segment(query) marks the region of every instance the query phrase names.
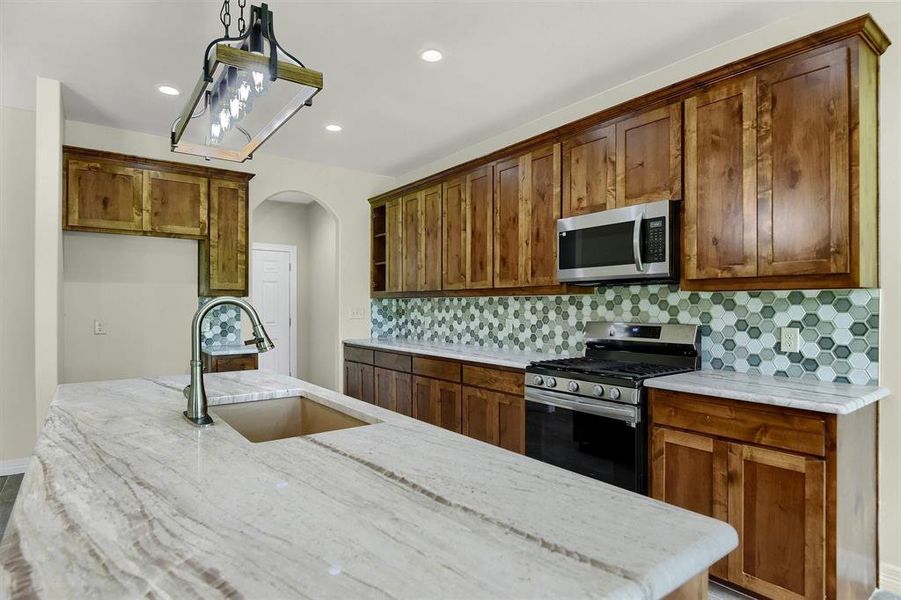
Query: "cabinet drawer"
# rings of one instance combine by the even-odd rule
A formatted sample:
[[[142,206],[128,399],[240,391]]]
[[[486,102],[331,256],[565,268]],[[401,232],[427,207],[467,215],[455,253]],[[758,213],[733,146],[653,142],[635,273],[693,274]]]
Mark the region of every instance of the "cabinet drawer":
[[[374,351],[373,356],[373,363],[375,366],[408,373],[412,370],[412,356],[404,354],[390,352]]]
[[[457,382],[461,381],[461,364],[457,362],[453,361],[414,356],[413,359],[413,371],[415,374],[433,378]]]
[[[344,345],[344,356],[345,360],[364,364],[373,364],[373,357],[374,353],[373,350],[349,345]]]
[[[471,365],[463,365],[463,384],[516,395],[524,395],[524,371],[514,370],[503,370],[499,368],[482,367]]]
[[[816,414],[792,409],[755,405],[748,403],[692,394],[651,389],[650,394],[653,423],[750,443],[819,456],[825,456],[827,438],[825,417]]]

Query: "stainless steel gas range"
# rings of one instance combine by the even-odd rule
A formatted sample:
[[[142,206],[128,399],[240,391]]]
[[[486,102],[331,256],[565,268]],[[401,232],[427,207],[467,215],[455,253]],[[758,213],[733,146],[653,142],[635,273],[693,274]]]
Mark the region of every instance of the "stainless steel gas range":
[[[647,393],[642,383],[648,378],[696,370],[700,360],[700,344],[698,328],[694,325],[591,322],[585,327],[585,357],[533,362],[526,370],[526,454],[533,458],[643,494],[647,493]]]

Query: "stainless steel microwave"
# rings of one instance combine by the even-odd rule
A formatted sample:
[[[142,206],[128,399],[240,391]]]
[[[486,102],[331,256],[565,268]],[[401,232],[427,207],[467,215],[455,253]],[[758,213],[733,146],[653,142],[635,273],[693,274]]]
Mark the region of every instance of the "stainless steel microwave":
[[[665,200],[561,219],[557,220],[557,277],[560,282],[591,285],[613,282],[623,283],[640,281],[673,282],[678,280],[679,248],[679,207],[676,202]]]

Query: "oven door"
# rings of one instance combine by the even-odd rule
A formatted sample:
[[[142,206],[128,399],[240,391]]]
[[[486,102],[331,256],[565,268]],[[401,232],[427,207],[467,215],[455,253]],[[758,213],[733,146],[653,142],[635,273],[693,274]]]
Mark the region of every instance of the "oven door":
[[[591,284],[603,281],[656,279],[663,280],[676,276],[671,259],[675,254],[674,246],[677,238],[673,231],[674,210],[669,201],[661,201],[557,220],[557,254],[558,260],[557,277],[560,282]]]
[[[642,494],[646,494],[646,433],[640,407],[609,402],[577,398],[554,391],[526,388],[526,456]]]

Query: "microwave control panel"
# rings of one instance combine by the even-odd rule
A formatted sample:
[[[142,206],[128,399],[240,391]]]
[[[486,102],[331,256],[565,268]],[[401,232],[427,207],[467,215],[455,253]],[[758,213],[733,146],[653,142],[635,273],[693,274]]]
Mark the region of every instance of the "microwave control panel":
[[[667,259],[666,254],[666,242],[667,235],[665,218],[660,217],[646,220],[643,225],[644,231],[644,245],[643,260],[650,263],[659,262],[663,262]]]

